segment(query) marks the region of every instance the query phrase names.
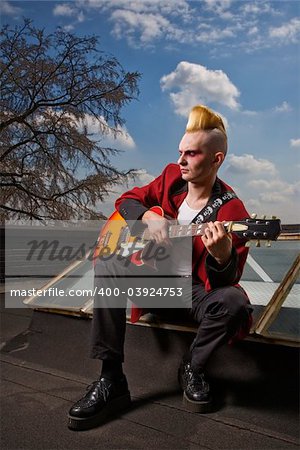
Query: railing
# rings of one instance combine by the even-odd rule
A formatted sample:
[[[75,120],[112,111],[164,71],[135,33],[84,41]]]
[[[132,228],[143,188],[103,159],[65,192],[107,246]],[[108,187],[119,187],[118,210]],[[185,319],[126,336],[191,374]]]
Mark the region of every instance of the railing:
[[[251,333],[268,339],[275,343],[290,345],[300,345],[300,336],[292,336],[272,330],[270,330],[271,325],[274,324],[276,319],[277,319],[283,305],[299,276],[300,270],[300,254],[298,254],[285,276],[277,288],[266,307],[264,309],[252,328]],[[297,236],[295,240],[299,240],[299,236]],[[289,238],[289,240],[294,240],[294,239]],[[300,302],[299,297],[298,300]]]

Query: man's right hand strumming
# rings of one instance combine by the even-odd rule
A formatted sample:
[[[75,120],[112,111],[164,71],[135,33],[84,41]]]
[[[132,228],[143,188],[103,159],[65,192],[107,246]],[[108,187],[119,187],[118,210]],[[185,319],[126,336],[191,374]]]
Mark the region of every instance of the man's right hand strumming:
[[[171,242],[169,238],[169,222],[166,218],[159,215],[152,211],[148,210],[143,214],[142,218],[142,222],[148,226],[150,237],[152,239],[158,244],[169,246],[172,246]]]

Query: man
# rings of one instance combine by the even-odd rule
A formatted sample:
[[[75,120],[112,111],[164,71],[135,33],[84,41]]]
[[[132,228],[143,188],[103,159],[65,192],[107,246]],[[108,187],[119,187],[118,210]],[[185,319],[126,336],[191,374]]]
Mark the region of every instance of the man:
[[[157,245],[169,247],[171,243],[168,233],[170,221],[166,218],[149,209],[159,204],[169,218],[177,219],[179,223],[207,221],[203,236],[194,237],[192,261],[192,301],[188,313],[199,325],[196,336],[179,369],[179,381],[182,388],[185,406],[193,411],[206,412],[211,409],[212,400],[209,386],[204,374],[207,361],[216,348],[243,330],[248,330],[250,317],[247,296],[238,285],[247,256],[246,242],[225,231],[223,221],[244,219],[249,216],[243,204],[228,186],[217,177],[217,172],[224,160],[227,150],[227,137],[222,118],[204,105],[198,105],[191,110],[185,133],[179,145],[179,158],[176,164],[169,164],[159,177],[146,186],[128,191],[117,200],[116,208],[127,222],[133,235],[144,225],[148,227],[150,236]],[[93,315],[92,348],[91,356],[102,360],[102,371],[99,379],[93,383],[86,395],[73,406],[69,413],[69,428],[77,430],[95,426],[113,412],[117,412],[129,405],[130,397],[126,378],[123,372],[125,328],[126,322],[126,299],[105,299],[96,298]],[[116,277],[139,276],[143,269],[131,263],[122,264],[116,256],[106,261],[98,261],[95,268],[96,279],[105,280],[105,286],[116,287]],[[187,262],[177,258],[180,262],[176,270],[186,276]],[[138,311],[137,319],[143,311]]]

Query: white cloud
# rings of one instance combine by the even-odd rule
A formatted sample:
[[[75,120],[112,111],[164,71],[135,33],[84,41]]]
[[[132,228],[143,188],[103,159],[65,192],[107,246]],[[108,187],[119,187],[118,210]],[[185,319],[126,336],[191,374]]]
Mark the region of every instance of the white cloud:
[[[226,74],[221,70],[210,70],[201,65],[183,61],[179,63],[174,71],[162,77],[160,81],[162,90],[179,91],[170,93],[170,97],[175,107],[176,113],[185,116],[192,106],[201,103],[208,103],[215,102],[226,106],[236,111],[239,107],[237,100],[240,94],[236,86],[231,82]]]
[[[22,12],[22,9],[19,7],[13,5],[9,2],[6,0],[2,0],[0,4],[0,10],[2,14],[11,15],[17,15]]]
[[[137,172],[137,177],[132,184],[132,187],[136,186],[140,187],[150,183],[151,182],[155,179],[155,177],[147,172],[145,169],[142,169]]]
[[[212,42],[221,41],[227,38],[231,38],[236,36],[236,34],[233,28],[232,27],[228,27],[221,29],[216,27],[212,25],[210,28],[205,31],[201,31],[194,36],[194,40],[197,42],[207,42],[211,43]]]
[[[207,9],[213,11],[223,11],[231,6],[232,0],[204,0],[204,1],[206,8]]]
[[[225,171],[227,172],[226,176],[228,181],[230,180],[229,184],[238,186],[237,192],[239,196],[244,202],[249,213],[256,213],[260,216],[265,215],[270,218],[273,214],[281,219],[283,223],[299,223],[300,218],[299,213],[299,208],[300,182],[287,182],[282,179],[278,170],[272,162],[264,159],[257,159],[252,155],[244,155],[240,156],[232,155],[228,155],[229,165]]]
[[[237,188],[235,191],[245,204],[246,208],[250,214],[255,213],[260,217],[266,215],[267,217],[276,216],[282,220],[282,223],[299,223],[300,219],[299,210],[299,206],[300,182],[292,183],[288,183],[280,179],[279,172],[274,180],[270,175],[263,179],[255,179],[255,173],[243,173],[243,180],[242,184],[231,172],[231,185],[236,184]]]
[[[248,30],[247,34],[250,36],[256,35],[258,32],[259,31],[257,26],[253,26]]]
[[[168,14],[172,14],[176,15],[179,13],[181,14],[190,10],[189,3],[185,0],[110,0],[109,2],[106,0],[77,0],[77,5],[81,7],[85,6],[86,8],[107,10],[116,9],[124,9],[141,13],[146,12],[154,13],[160,11],[162,11]]]
[[[113,35],[119,39],[120,39],[125,35],[133,45],[133,35],[137,30],[140,34],[140,40],[143,45],[151,42],[155,39],[159,38],[166,33],[172,32],[172,28],[168,20],[159,14],[148,14],[138,13],[131,11],[119,9],[113,12],[110,19],[115,22],[113,30]]]
[[[155,177],[147,172],[147,171],[143,169],[138,171],[137,170],[137,174],[134,180],[129,181],[126,186],[122,185],[115,186],[113,191],[106,197],[105,201],[98,204],[97,207],[102,213],[108,216],[111,215],[115,208],[114,204],[118,197],[119,197],[126,191],[131,189],[136,186],[139,187],[143,186],[153,181]]]
[[[74,30],[75,26],[71,24],[63,26],[63,30],[67,32],[69,32],[73,30]]]
[[[299,223],[300,218],[299,213],[299,204],[300,182],[290,183],[283,181],[279,177],[275,180],[252,180],[247,183],[248,193],[250,192],[251,198],[246,200],[246,204],[255,209],[258,214],[265,214],[268,216],[274,215],[280,217],[283,223]]]
[[[283,102],[280,106],[275,107],[275,111],[278,112],[288,112],[292,111],[292,107],[290,106],[288,102],[284,101]]]
[[[81,10],[77,16],[77,19],[79,23],[84,22],[85,18],[85,16],[83,12]]]
[[[234,14],[232,14],[229,10],[230,7],[232,3],[232,0],[204,0],[205,8],[209,11],[215,14],[224,20],[230,20],[234,18]]]
[[[275,203],[273,204],[283,203],[286,199],[285,195],[282,194],[284,193],[276,192],[264,192],[259,194],[259,199],[260,197],[261,202],[268,203]]]
[[[188,3],[184,0],[145,0],[141,1],[113,0],[110,2],[96,2],[93,3],[103,9],[111,10],[110,19],[114,24],[112,30],[112,34],[118,39],[126,38],[129,44],[135,47],[148,46],[153,45],[153,42],[159,39],[164,39],[170,41],[188,41],[188,35],[183,31],[177,20],[176,24],[173,17],[177,17],[184,22],[189,22],[191,17],[191,9]]]
[[[290,139],[290,145],[291,147],[300,148],[300,138],[296,138],[298,139]]]
[[[269,36],[276,39],[281,40],[285,42],[288,42],[297,43],[300,32],[300,19],[298,18],[293,18],[288,22],[279,27],[271,27],[269,30]]]
[[[277,15],[281,13],[280,12],[274,9],[269,3],[265,2],[257,1],[259,2],[250,1],[252,2],[247,2],[242,6],[241,11],[246,15],[251,15],[256,16],[264,14],[273,14]]]
[[[105,136],[103,140],[102,139],[102,144],[109,147],[116,147],[121,150],[130,150],[135,149],[136,145],[132,137],[128,132],[125,126],[121,127],[123,128],[119,127],[117,129],[117,134],[115,135],[111,133],[109,135]]]
[[[109,2],[106,0],[77,0],[76,4],[78,7],[93,11],[98,10],[104,12],[111,12],[111,19],[113,12],[118,10],[121,11],[145,15],[160,15],[167,20],[172,17],[179,17],[184,22],[189,23],[193,9],[189,3],[185,0],[110,0]],[[174,24],[173,28],[176,28]],[[125,28],[124,31],[128,31]]]
[[[93,139],[101,139],[101,146],[112,147],[122,150],[131,150],[136,147],[135,143],[131,135],[127,131],[126,127],[118,127],[115,133],[110,130],[107,123],[103,117],[100,117],[100,123],[94,119],[91,115],[86,114],[83,121],[81,121],[79,125],[80,127],[85,126],[87,127],[87,131],[92,134]]]
[[[259,14],[260,12],[260,8],[257,4],[253,3],[248,3],[244,5],[242,9],[244,13],[249,14]]]
[[[283,224],[292,223],[299,223],[300,219],[298,211],[299,211],[299,207],[295,207],[297,204],[297,200],[295,199],[285,197],[280,194],[273,194],[269,193],[271,194],[266,196],[258,194],[259,196],[247,199],[244,198],[244,202],[249,213],[256,213],[258,216],[258,218],[263,216],[270,217],[274,216],[280,219]]]
[[[63,3],[65,4],[59,4],[55,6],[53,10],[53,14],[56,16],[68,16],[66,17],[74,16],[77,12],[77,11],[74,7],[69,4]]]
[[[293,195],[298,191],[299,187],[299,183],[295,183],[293,184],[282,181],[279,177],[270,180],[268,176],[268,179],[253,179],[248,182],[248,186],[256,190],[269,192],[270,191],[276,194],[280,192],[283,195]]]
[[[257,159],[251,154],[245,154],[241,156],[232,154],[228,156],[228,164],[226,169],[228,173],[239,174],[252,174],[255,176],[260,173],[265,173],[268,177],[273,176],[277,174],[277,170],[275,166],[272,162],[265,159]]]
[[[167,48],[171,48],[170,43],[187,43],[194,47],[200,44],[210,44],[209,52],[219,48],[219,44],[223,44],[222,55],[226,54],[225,48],[230,50],[230,55],[234,49],[249,52],[276,45],[287,44],[295,41],[299,30],[298,18],[294,18],[280,27],[273,26],[272,17],[285,16],[288,21],[287,11],[276,7],[276,2],[272,4],[266,1],[241,2],[230,0],[204,0],[200,1],[172,0],[75,0],[72,4],[66,2],[56,5],[54,9],[56,15],[68,17],[77,15],[78,21],[84,21],[90,15],[101,14],[105,13],[112,23],[111,32],[116,39],[126,39],[129,45],[136,47],[153,47],[156,43],[165,41]],[[267,29],[265,22],[266,15],[269,23],[269,29]]]
[[[49,108],[46,113],[50,116],[55,116],[64,117],[71,121],[73,126],[77,128],[81,131],[85,128],[90,136],[89,137],[95,141],[101,141],[101,145],[104,147],[109,147],[116,148],[119,150],[133,150],[136,146],[132,136],[128,132],[125,126],[122,127],[118,126],[115,130],[110,127],[103,117],[98,117],[98,121],[91,114],[85,114],[84,119],[78,119],[72,114],[64,112],[60,113]],[[41,123],[45,120],[45,116],[38,116],[36,119],[37,123]]]
[[[249,116],[257,116],[258,114],[258,112],[253,110],[244,110],[240,112],[243,114]]]
[[[196,5],[196,12],[195,16],[191,7],[185,0],[128,1],[116,0],[111,2],[108,8],[112,10],[110,20],[114,22],[112,33],[116,38],[120,39],[126,37],[129,44],[136,47],[141,46],[149,46],[156,40],[161,38],[170,41],[190,43],[194,44],[198,42],[214,42],[229,38],[235,37],[235,33],[233,27],[227,27],[221,28],[214,25],[207,25],[207,30],[200,30],[204,26],[201,16],[201,4]],[[226,15],[230,14],[223,9],[231,4],[230,0],[218,0],[208,7],[223,15],[224,20]],[[193,32],[184,25],[188,24],[190,27],[193,22]],[[96,2],[97,5],[103,4]],[[174,18],[178,19],[175,23]],[[196,30],[199,25],[199,31]]]

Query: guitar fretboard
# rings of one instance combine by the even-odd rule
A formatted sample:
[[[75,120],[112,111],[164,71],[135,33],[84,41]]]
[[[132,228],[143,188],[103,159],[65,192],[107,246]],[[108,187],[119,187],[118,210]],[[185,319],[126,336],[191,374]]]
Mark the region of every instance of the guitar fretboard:
[[[196,224],[190,223],[192,224],[182,225],[177,225],[179,224],[169,226],[169,238],[175,238],[193,236],[200,236],[204,234],[204,232],[208,225],[205,223],[198,225],[200,224]],[[148,229],[146,229],[143,234],[143,236],[142,236],[144,240],[150,240],[150,237]],[[225,229],[226,227],[227,223],[226,225],[225,223]]]

